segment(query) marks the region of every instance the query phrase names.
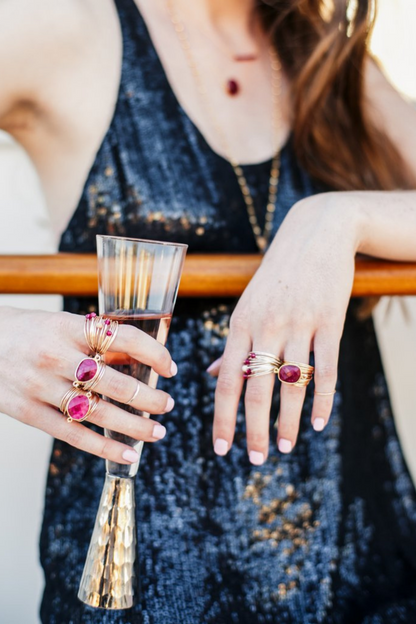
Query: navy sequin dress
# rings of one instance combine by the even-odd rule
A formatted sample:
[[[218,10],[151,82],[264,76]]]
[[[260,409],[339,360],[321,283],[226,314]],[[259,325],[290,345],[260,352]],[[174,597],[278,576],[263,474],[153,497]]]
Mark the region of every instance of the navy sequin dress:
[[[416,621],[416,496],[397,438],[372,322],[357,320],[352,303],[349,310],[340,355],[338,390],[329,426],[321,433],[314,432],[310,423],[312,390],[309,386],[297,447],[290,455],[281,455],[275,447],[273,421],[278,411],[279,394],[275,395],[270,428],[271,446],[269,459],[261,468],[250,465],[246,451],[244,413],[240,408],[234,446],[225,459],[213,454],[211,437],[215,381],[203,371],[223,351],[233,301],[193,300],[177,304],[168,344],[181,372],[175,380],[160,380],[160,386],[175,396],[175,411],[161,418],[169,430],[165,441],[146,445],[137,480],[137,514],[141,592],[139,604],[127,611],[104,611],[86,607],[76,598],[104,478],[104,461],[55,441],[46,490],[46,503],[41,538],[41,558],[47,582],[40,612],[43,624],[385,624]],[[124,39],[124,57],[120,90],[114,117],[90,173],[80,203],[61,241],[61,251],[95,252],[95,234],[100,233],[189,243],[190,252],[257,252],[237,180],[227,162],[214,153],[180,106],[171,89],[134,0],[116,0]],[[290,142],[283,149],[278,202],[274,224],[275,232],[293,203],[317,190],[296,162]],[[259,211],[266,205],[270,162],[244,168]],[[65,308],[82,313],[90,303],[70,299]]]

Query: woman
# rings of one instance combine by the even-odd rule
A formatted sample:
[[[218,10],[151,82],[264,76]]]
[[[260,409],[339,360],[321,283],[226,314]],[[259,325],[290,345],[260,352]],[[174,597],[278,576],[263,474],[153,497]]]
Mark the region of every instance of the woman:
[[[346,11],[345,1],[331,5],[312,1],[186,0],[87,0],[72,2],[16,0],[0,4],[0,22],[6,26],[1,41],[0,126],[14,135],[28,151],[39,171],[62,251],[94,252],[96,232],[189,243],[190,251],[253,253],[267,248],[262,264],[239,301],[178,301],[168,345],[177,365],[164,347],[130,327],[122,326],[113,346],[150,365],[163,377],[158,390],[142,387],[132,406],[167,416],[143,421],[101,400],[90,420],[92,426],[67,421],[56,409],[72,381],[74,368],[87,351],[80,314],[94,310],[94,302],[67,300],[68,315],[2,309],[0,384],[0,410],[56,437],[47,486],[41,553],[47,583],[40,613],[43,623],[217,623],[322,622],[347,623],[412,622],[416,616],[415,493],[400,451],[371,320],[359,320],[359,304],[349,304],[356,252],[388,259],[416,261],[416,113],[394,92],[365,50],[374,6],[365,0]],[[133,450],[103,436],[95,425],[119,431],[153,443],[167,435],[164,442],[147,446],[139,472],[138,503],[141,593],[139,603],[129,611],[102,612],[87,607],[75,599],[103,480],[103,458],[127,464],[137,460]],[[248,376],[244,404],[239,403],[243,385],[242,365],[250,351],[271,353],[287,362],[307,363],[313,350],[314,382],[307,387],[275,382],[275,375]],[[96,391],[125,403],[134,395],[137,382],[108,368]],[[216,386],[214,433],[210,427]]]

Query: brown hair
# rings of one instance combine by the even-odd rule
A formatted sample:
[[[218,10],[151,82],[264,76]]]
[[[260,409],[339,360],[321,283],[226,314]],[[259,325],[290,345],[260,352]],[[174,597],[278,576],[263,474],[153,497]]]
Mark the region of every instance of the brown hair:
[[[363,83],[364,65],[369,58],[368,43],[376,13],[376,0],[256,0],[256,7],[263,25],[271,34],[284,70],[291,84],[294,147],[299,161],[313,177],[338,190],[387,190],[412,188],[411,175],[393,143],[366,117],[363,104]]]

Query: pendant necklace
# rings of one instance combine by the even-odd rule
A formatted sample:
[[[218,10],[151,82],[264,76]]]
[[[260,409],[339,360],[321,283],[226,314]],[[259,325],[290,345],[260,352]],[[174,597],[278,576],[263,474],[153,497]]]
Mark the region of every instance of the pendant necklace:
[[[210,101],[209,96],[195,59],[185,27],[178,13],[174,0],[166,0],[168,13],[173,26],[183,51],[208,117],[213,127],[221,140],[225,157],[233,169],[245,202],[249,220],[258,249],[264,254],[270,239],[273,225],[273,217],[275,212],[280,170],[280,154],[278,150],[272,160],[269,183],[269,189],[264,228],[260,227],[256,214],[252,195],[242,168],[238,161],[233,157],[226,134],[217,117],[215,110]],[[269,46],[269,55],[272,74],[272,97],[273,109],[272,122],[274,143],[277,144],[281,122],[280,108],[281,94],[281,81],[280,77],[281,65],[274,48]],[[237,81],[229,80],[227,86],[233,90],[237,89],[235,93],[229,95],[236,95],[240,89]]]

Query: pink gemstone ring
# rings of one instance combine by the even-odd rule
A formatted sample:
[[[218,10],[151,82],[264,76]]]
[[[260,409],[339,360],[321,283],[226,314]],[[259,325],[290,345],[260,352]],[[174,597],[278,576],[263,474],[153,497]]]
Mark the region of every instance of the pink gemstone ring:
[[[99,354],[94,357],[88,357],[81,360],[75,371],[75,380],[73,383],[74,387],[85,391],[93,389],[104,376],[106,365]]]
[[[88,345],[92,353],[102,356],[107,352],[116,337],[118,329],[118,322],[102,316],[98,316],[94,313],[86,314],[84,329],[84,334]]]
[[[274,373],[276,374],[283,362],[281,359],[272,354],[258,351],[251,351],[247,356],[242,367],[243,377],[246,379],[253,377],[266,375]]]
[[[67,418],[68,422],[76,421],[81,422],[87,419],[95,410],[99,402],[99,398],[97,394],[91,391],[85,392],[77,388],[72,388],[63,396],[60,406],[60,410]]]
[[[284,361],[278,371],[278,378],[283,383],[299,387],[304,387],[309,384],[313,376],[314,367],[296,362],[292,362]]]

